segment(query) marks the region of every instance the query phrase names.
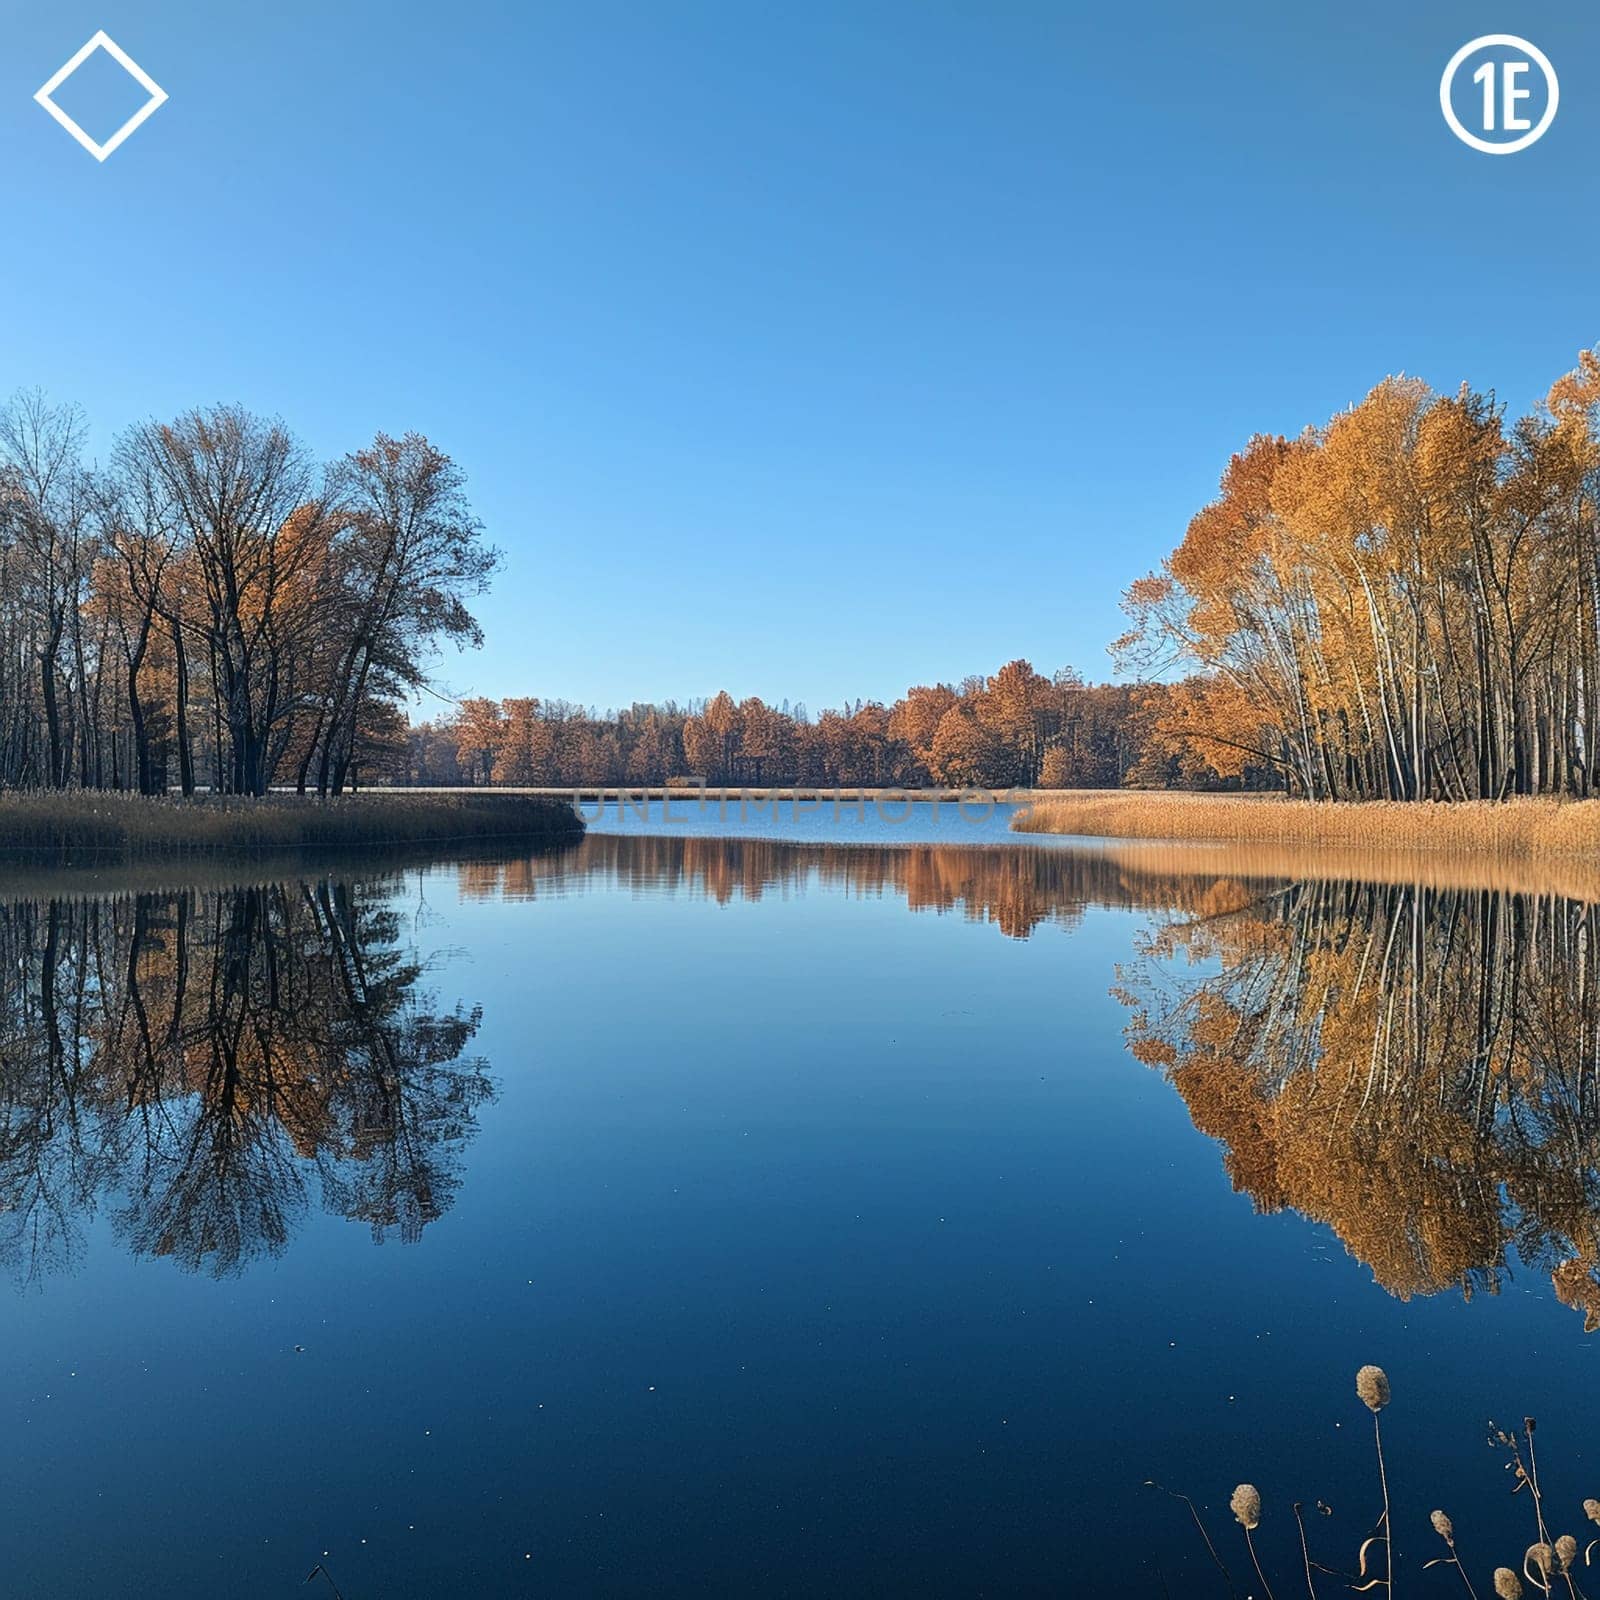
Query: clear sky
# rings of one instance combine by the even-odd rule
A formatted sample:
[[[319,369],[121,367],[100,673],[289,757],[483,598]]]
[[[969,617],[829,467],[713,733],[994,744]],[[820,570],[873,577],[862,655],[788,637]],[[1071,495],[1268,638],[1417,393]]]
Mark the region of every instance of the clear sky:
[[[1573,3],[1109,4],[855,0],[518,4],[377,0],[2,0],[0,44],[0,389],[38,385],[87,407],[99,449],[125,422],[224,399],[282,415],[320,453],[334,456],[383,430],[421,429],[460,460],[506,570],[481,608],[487,647],[443,666],[453,691],[560,696],[598,706],[730,691],[821,706],[993,668],[1014,655],[1105,676],[1120,589],[1170,549],[1252,430],[1298,431],[1402,370],[1449,389],[1466,377],[1524,408],[1600,334],[1600,12]],[[1479,155],[1450,136],[1436,98],[1443,62],[1473,35],[1506,30],[1530,37],[1561,74],[1561,112],[1541,143],[1512,158]],[[172,99],[101,166],[32,103],[41,82],[101,26],[160,82]],[[108,128],[125,115],[114,70],[61,97]]]

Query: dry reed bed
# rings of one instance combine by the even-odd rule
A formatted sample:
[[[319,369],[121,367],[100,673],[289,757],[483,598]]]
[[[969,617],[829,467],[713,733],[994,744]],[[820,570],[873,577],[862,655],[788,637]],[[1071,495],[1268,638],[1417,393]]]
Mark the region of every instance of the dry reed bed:
[[[1139,839],[1230,841],[1389,851],[1474,852],[1512,860],[1549,856],[1600,855],[1600,800],[1513,799],[1501,802],[1312,802],[1272,796],[1079,791],[1038,798],[1012,820],[1015,831]]]
[[[569,802],[533,796],[484,793],[413,795],[356,795],[324,800],[287,796],[177,799],[91,791],[13,791],[0,793],[0,850],[13,857],[90,858],[130,861],[206,857],[248,857],[288,851],[436,844],[489,839],[544,840],[580,836],[584,825]]]
[[[1395,848],[1318,847],[1301,844],[1108,839],[1090,848],[1121,869],[1131,889],[1147,878],[1163,883],[1182,877],[1210,877],[1247,884],[1269,884],[1284,881],[1379,883],[1431,890],[1484,891],[1529,896],[1552,896],[1588,904],[1600,904],[1600,856],[1561,855],[1517,856]]]

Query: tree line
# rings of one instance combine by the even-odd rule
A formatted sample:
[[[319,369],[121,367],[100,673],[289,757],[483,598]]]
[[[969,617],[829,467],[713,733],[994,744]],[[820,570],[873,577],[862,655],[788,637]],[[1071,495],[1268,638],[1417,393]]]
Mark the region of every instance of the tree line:
[[[1199,512],[1162,570],[1136,582],[1124,597],[1133,625],[1119,645],[1126,663],[1145,673],[1190,673],[1170,699],[1159,732],[1224,773],[1268,765],[1293,792],[1316,798],[1487,799],[1536,794],[1592,795],[1600,790],[1600,353],[1587,351],[1533,413],[1511,422],[1492,395],[1468,389],[1439,396],[1414,379],[1390,378],[1352,408],[1296,439],[1258,435],[1228,465],[1218,499]]]
[[[480,633],[466,603],[485,588],[497,560],[468,504],[461,469],[420,434],[378,435],[370,446],[321,465],[280,421],[222,405],[124,430],[104,464],[87,463],[82,411],[27,392],[0,408],[0,787],[217,790],[258,796],[281,782],[323,794],[341,792],[370,760],[405,745],[404,702],[427,681],[425,665],[437,643],[477,643]]]
[[[717,785],[1103,787],[1127,784],[1205,786],[1267,781],[1273,775],[1265,765],[1225,779],[1193,752],[1182,750],[1159,732],[1171,688],[1165,685],[1088,684],[1068,668],[1047,677],[1019,658],[986,677],[914,687],[891,704],[863,700],[810,717],[803,706],[773,706],[754,696],[737,702],[727,691],[690,706],[642,704],[604,714],[559,700],[468,698],[452,716],[414,726],[399,778],[420,784],[593,785],[657,784],[692,777]]]
[[[331,464],[317,464],[280,422],[224,405],[126,429],[103,467],[85,464],[82,414],[25,394],[0,409],[0,785],[263,793],[274,784],[336,794],[362,775],[423,784],[575,785],[668,783],[956,786],[1277,788],[1316,799],[1497,799],[1512,795],[1600,793],[1600,352],[1586,352],[1532,414],[1511,421],[1492,394],[1392,377],[1320,428],[1249,440],[1162,569],[1135,582],[1123,598],[1132,626],[1112,647],[1131,682],[1091,685],[1069,669],[1047,677],[1019,659],[986,676],[914,687],[892,703],[860,701],[820,713],[731,696],[605,711],[532,696],[464,699],[448,717],[406,722],[436,645],[480,641],[469,605],[496,567],[454,463],[421,435],[385,436]]]

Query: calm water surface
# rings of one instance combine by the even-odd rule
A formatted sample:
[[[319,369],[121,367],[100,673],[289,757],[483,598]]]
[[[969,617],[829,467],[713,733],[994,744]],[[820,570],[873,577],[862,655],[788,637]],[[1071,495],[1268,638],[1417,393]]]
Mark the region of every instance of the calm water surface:
[[[1530,1541],[1483,1422],[1539,1416],[1540,1464],[1562,1516],[1600,1488],[1592,1391],[1598,1322],[1600,957],[1587,909],[1556,897],[1134,868],[1103,851],[1014,842],[1001,815],[975,823],[947,816],[667,829],[613,816],[566,854],[98,895],[82,878],[0,892],[0,1267],[4,1267],[0,1567],[8,1595],[294,1596],[320,1561],[345,1596],[1227,1594],[1178,1504],[1141,1485],[1154,1477],[1199,1499],[1231,1563],[1227,1494],[1249,1478],[1268,1498],[1260,1540],[1286,1595],[1299,1568],[1290,1501],[1330,1505],[1310,1530],[1328,1564],[1348,1568],[1380,1507],[1354,1368],[1378,1360],[1395,1384],[1385,1424],[1401,1557],[1432,1557],[1426,1511],[1446,1504],[1481,1580]],[[1416,1593],[1450,1592],[1450,1572],[1416,1576]]]
[[[748,790],[733,798],[706,798],[688,789],[681,796],[664,801],[589,800],[578,805],[591,831],[634,835],[766,838],[794,843],[907,845],[916,843],[967,844],[1016,842],[1009,825],[1021,806],[993,799],[986,791],[975,791],[965,800],[932,802],[889,799],[822,799],[766,798],[766,790]]]

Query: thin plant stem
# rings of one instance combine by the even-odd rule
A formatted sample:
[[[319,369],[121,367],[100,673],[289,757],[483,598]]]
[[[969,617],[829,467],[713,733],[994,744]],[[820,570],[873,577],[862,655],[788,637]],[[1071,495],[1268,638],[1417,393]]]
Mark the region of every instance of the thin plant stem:
[[[1542,1514],[1542,1499],[1538,1481],[1534,1437],[1535,1423],[1533,1418],[1527,1416],[1524,1420],[1525,1434],[1528,1446],[1528,1480],[1536,1515],[1537,1532],[1540,1543],[1547,1545],[1551,1543]]]
[[[308,1585],[320,1574],[327,1582],[336,1600],[343,1600],[343,1595],[327,1570],[322,1564],[318,1563],[309,1574],[305,1581]]]
[[[1534,1439],[1535,1423],[1533,1418],[1525,1417],[1524,1424],[1528,1447],[1528,1480],[1535,1507],[1540,1542],[1548,1547],[1553,1548],[1542,1514],[1542,1496],[1538,1482],[1535,1443]],[[1581,1594],[1570,1571],[1563,1569],[1561,1575],[1566,1581],[1570,1595],[1576,1600]],[[1550,1588],[1550,1575],[1546,1573],[1546,1593]]]
[[[1164,1600],[1172,1600],[1170,1589],[1166,1581],[1159,1559],[1155,1559],[1154,1566]]]
[[[1379,1414],[1375,1409],[1373,1413],[1374,1420],[1375,1442],[1383,1501],[1383,1512],[1382,1521],[1386,1560],[1386,1570],[1385,1589],[1392,1600],[1392,1585],[1394,1558],[1393,1553],[1389,1492],[1381,1440],[1381,1424]]]
[[[1503,1431],[1499,1435],[1502,1443],[1508,1448],[1516,1470],[1517,1483],[1513,1493],[1519,1492],[1524,1486],[1528,1488],[1535,1509],[1536,1529],[1536,1541],[1548,1547],[1547,1531],[1543,1520],[1541,1498],[1537,1482],[1536,1463],[1533,1456],[1533,1442],[1534,1418],[1524,1418],[1524,1427],[1529,1446],[1529,1460],[1525,1464],[1520,1441],[1515,1435]],[[1528,1569],[1528,1560],[1525,1554],[1522,1565],[1523,1576],[1546,1596],[1553,1591],[1548,1568],[1544,1578],[1535,1577]]]
[[[1169,1489],[1155,1480],[1146,1480],[1147,1484],[1184,1503],[1187,1507],[1214,1563],[1226,1581],[1230,1594],[1238,1600],[1238,1590],[1229,1570],[1223,1561],[1208,1533],[1193,1501],[1189,1496]]]
[[[1276,1600],[1271,1587],[1263,1572],[1254,1548],[1253,1540],[1250,1528],[1246,1526],[1244,1530],[1248,1549],[1259,1580],[1266,1594],[1268,1600]]]
[[[1313,1578],[1306,1533],[1302,1513],[1302,1503],[1297,1501],[1292,1504],[1298,1528],[1304,1565],[1305,1574],[1310,1600],[1318,1600]]]
[[[1456,1567],[1469,1594],[1473,1600],[1479,1600],[1476,1591],[1456,1550],[1453,1537],[1446,1541],[1450,1551],[1450,1561]]]

